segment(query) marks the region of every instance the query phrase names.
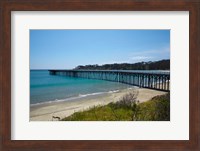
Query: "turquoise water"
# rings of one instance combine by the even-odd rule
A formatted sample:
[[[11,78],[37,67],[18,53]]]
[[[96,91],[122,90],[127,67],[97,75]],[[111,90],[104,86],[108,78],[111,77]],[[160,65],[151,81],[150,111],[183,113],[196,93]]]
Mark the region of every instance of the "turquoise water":
[[[107,93],[114,91],[127,88],[132,87],[132,86],[120,83],[107,81],[99,80],[92,79],[78,78],[63,76],[49,75],[49,72],[46,70],[31,70],[30,73],[30,103],[33,104],[43,103],[47,102],[65,100],[72,98],[89,96],[90,95],[96,95],[100,94]]]

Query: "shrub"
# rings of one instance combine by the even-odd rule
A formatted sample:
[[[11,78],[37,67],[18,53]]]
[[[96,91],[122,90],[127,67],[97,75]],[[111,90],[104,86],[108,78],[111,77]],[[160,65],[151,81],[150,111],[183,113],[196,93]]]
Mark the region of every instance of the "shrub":
[[[146,121],[169,121],[170,119],[170,94],[168,93],[164,95],[157,96],[153,98],[149,101],[139,104],[139,110],[137,114],[137,120]]]
[[[158,98],[154,98],[152,99],[158,100],[160,101],[156,101],[155,104],[155,116],[156,120],[161,121],[161,120],[164,121],[169,121],[170,119],[170,95],[168,92],[168,94],[160,96],[156,97]]]
[[[117,108],[124,108],[131,109],[132,112],[131,115],[130,114],[132,120],[137,120],[137,116],[136,116],[139,110],[139,105],[138,107],[139,101],[137,100],[138,92],[139,91],[134,91],[125,95],[117,102],[116,103]]]

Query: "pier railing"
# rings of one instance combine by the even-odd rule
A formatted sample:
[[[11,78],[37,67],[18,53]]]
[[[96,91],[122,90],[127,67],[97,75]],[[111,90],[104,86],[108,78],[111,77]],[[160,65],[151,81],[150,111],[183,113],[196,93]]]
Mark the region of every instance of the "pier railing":
[[[135,86],[152,89],[164,91],[170,91],[170,73],[168,72],[146,72],[140,71],[142,72],[136,71],[137,72],[132,71],[124,70],[126,71],[120,70],[49,70],[49,73],[52,75],[59,75],[72,77],[83,78],[94,79],[105,80],[110,81],[123,83]]]

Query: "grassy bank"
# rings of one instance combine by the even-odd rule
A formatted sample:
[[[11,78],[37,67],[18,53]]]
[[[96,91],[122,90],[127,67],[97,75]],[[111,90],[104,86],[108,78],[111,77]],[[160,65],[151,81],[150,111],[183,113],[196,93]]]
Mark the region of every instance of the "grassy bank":
[[[75,113],[70,116],[63,119],[61,120],[66,121],[169,121],[170,119],[170,95],[169,93],[164,95],[158,96],[157,96],[146,102],[140,103],[136,100],[137,96],[137,93],[132,93],[125,95],[122,99],[115,103],[109,103],[108,105],[102,106],[95,106],[85,111]]]

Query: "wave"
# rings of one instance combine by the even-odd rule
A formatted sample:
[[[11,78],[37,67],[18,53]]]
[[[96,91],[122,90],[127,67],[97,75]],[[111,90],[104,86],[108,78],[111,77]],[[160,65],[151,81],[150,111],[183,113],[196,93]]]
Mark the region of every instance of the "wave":
[[[108,92],[97,92],[95,93],[83,94],[79,94],[79,97],[84,97],[97,95],[104,94]]]
[[[30,103],[31,108],[32,106],[36,106],[44,104],[47,104],[60,102],[69,101],[83,98],[91,96],[106,94],[115,93],[119,92],[121,90],[111,90],[113,91],[103,92],[98,92],[86,94],[80,94],[77,96],[67,98],[63,99],[57,99],[50,101],[42,102],[31,104]]]

